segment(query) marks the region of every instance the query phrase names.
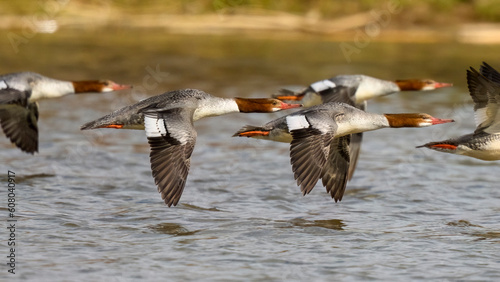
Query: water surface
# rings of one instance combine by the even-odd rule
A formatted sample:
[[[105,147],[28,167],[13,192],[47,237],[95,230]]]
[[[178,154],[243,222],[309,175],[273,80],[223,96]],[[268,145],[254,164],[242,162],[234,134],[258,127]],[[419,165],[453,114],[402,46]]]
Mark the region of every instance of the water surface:
[[[17,217],[16,279],[43,281],[133,281],[139,280],[162,281],[208,280],[215,281],[254,280],[285,281],[380,280],[500,280],[500,216],[497,162],[486,162],[414,148],[424,143],[474,131],[472,105],[466,89],[465,70],[470,66],[478,67],[483,60],[500,69],[498,46],[370,43],[348,62],[336,43],[324,38],[281,38],[277,36],[249,36],[245,37],[168,35],[161,31],[101,30],[93,32],[64,31],[51,35],[38,34],[15,53],[7,40],[0,47],[0,73],[30,70],[61,79],[107,78],[122,83],[134,84],[135,90],[99,95],[78,95],[40,102],[40,153],[32,157],[15,149],[3,135],[0,139],[0,166],[5,185],[7,170],[15,171],[18,182],[16,187]],[[387,79],[426,78],[455,83],[456,87],[425,93],[410,92],[379,98],[369,104],[371,112],[426,112],[437,117],[457,119],[456,123],[420,129],[387,129],[366,133],[357,171],[341,203],[335,203],[320,184],[304,198],[294,182],[286,144],[229,137],[243,125],[264,123],[283,114],[234,114],[197,121],[198,138],[185,191],[177,208],[167,208],[157,192],[149,167],[149,150],[144,132],[138,131],[101,130],[80,132],[79,125],[143,98],[180,88],[198,88],[218,96],[265,97],[283,87],[301,87],[317,80],[345,73],[361,73]],[[6,216],[6,194],[4,189],[1,211]],[[2,277],[12,278],[4,264]],[[4,243],[3,257],[9,253]]]

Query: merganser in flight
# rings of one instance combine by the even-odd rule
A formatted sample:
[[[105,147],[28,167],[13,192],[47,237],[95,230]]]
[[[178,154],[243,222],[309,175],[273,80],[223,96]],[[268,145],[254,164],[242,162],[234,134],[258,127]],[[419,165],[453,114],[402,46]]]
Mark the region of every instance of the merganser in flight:
[[[362,107],[366,106],[365,102],[370,99],[395,93],[402,91],[425,91],[452,86],[452,83],[443,83],[428,79],[424,80],[416,79],[401,80],[391,81],[383,80],[364,75],[341,75],[315,82],[299,92],[295,92],[285,89],[281,89],[279,94],[272,95],[276,98],[282,100],[293,100],[300,101],[304,107],[309,107],[329,102],[342,102],[364,110]]]
[[[108,80],[100,81],[63,81],[50,78],[31,72],[19,72],[0,76],[0,123],[3,130],[7,137],[19,148],[23,151],[32,154],[38,151],[38,129],[37,125],[38,117],[38,104],[36,101],[42,99],[59,97],[75,93],[100,92],[107,92],[130,88],[132,87],[128,85],[120,85]]]
[[[346,104],[335,102],[330,102],[305,109],[297,112],[274,120],[261,127],[249,126],[245,127],[232,136],[247,137],[290,143],[290,153],[292,168],[294,176],[304,195],[308,194],[320,178],[327,191],[336,202],[342,200],[348,178],[348,171],[351,160],[349,147],[352,134],[389,127],[397,128],[402,127],[424,127],[454,121],[449,119],[439,119],[423,113],[399,114],[379,114],[369,113]]]
[[[452,83],[443,83],[428,79],[423,80],[419,79],[412,79],[391,81],[383,80],[364,75],[340,75],[331,78],[315,82],[310,85],[301,91],[295,92],[285,89],[281,89],[279,93],[272,96],[278,99],[286,101],[291,100],[300,101],[304,107],[309,107],[329,102],[340,102],[348,104],[362,110],[366,110],[367,100],[403,91],[425,91],[452,86]],[[349,181],[352,177],[356,167],[361,145],[363,133],[358,133],[351,136],[351,144],[350,148],[351,162],[348,177]]]
[[[197,134],[192,123],[204,117],[217,116],[235,112],[270,112],[299,107],[299,104],[288,104],[276,99],[226,98],[215,97],[202,91],[193,89],[185,89],[172,91],[140,101],[136,104],[125,107],[94,121],[85,124],[80,128],[83,130],[99,128],[134,129],[145,129],[147,138],[151,148],[150,158],[152,174],[162,198],[168,206],[177,205],[184,189],[190,166],[190,158],[195,145]]]
[[[468,134],[460,137],[437,142],[430,142],[416,148],[424,147],[441,152],[462,155],[488,161],[500,160],[500,73],[484,61],[479,72],[471,67],[467,72],[467,81],[470,94],[474,102],[474,107],[476,126],[474,133]]]

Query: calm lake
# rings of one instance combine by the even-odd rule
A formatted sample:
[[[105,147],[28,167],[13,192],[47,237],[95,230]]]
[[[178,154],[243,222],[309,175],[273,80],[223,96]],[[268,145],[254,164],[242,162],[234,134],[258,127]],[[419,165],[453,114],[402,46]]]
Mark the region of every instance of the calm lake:
[[[0,73],[28,70],[64,80],[107,79],[134,85],[135,89],[112,93],[68,96],[58,99],[40,101],[40,153],[32,156],[16,149],[2,133],[0,143],[2,237],[2,277],[36,281],[258,281],[453,280],[500,281],[500,215],[499,162],[487,162],[415,148],[424,143],[470,133],[475,129],[472,103],[466,87],[465,70],[470,66],[478,68],[483,60],[500,70],[499,46],[461,45],[457,43],[370,43],[348,58],[342,53],[338,42],[319,37],[263,35],[171,35],[162,30],[115,29],[85,31],[76,29],[52,34],[37,34],[14,49],[7,38],[7,31],[0,31]],[[80,125],[144,98],[179,88],[196,88],[221,97],[267,97],[282,87],[297,88],[339,74],[365,74],[384,79],[427,78],[454,83],[454,87],[428,92],[407,92],[375,99],[369,103],[368,110],[379,113],[424,112],[440,118],[455,118],[455,123],[417,129],[386,129],[366,133],[357,170],[341,203],[335,203],[320,184],[304,198],[293,180],[287,144],[230,136],[245,124],[259,125],[290,112],[267,114],[234,114],[200,120],[195,124],[198,134],[186,188],[178,206],[169,208],[163,203],[151,176],[148,144],[143,131],[105,129],[81,132]],[[10,169],[16,176],[16,275],[8,273],[7,173]]]

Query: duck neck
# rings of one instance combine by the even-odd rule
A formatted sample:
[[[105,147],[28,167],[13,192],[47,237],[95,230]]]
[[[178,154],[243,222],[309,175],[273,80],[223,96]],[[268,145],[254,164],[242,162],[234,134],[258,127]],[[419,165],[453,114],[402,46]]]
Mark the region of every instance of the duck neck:
[[[240,112],[238,105],[235,100],[235,99],[214,97],[210,97],[210,99],[205,99],[201,101],[194,113],[193,117],[193,121],[195,121],[205,117],[216,116],[222,115],[235,112]]]
[[[348,116],[347,119],[344,115],[344,119],[337,121],[337,135],[342,136],[350,134],[361,133],[361,132],[370,131],[382,128],[390,127],[390,125],[387,118],[383,115],[372,113],[362,112],[362,114],[357,114]]]
[[[391,81],[382,80],[367,76],[363,76],[361,81],[356,91],[355,95],[356,99],[356,103],[361,103],[365,101],[376,97],[383,96],[401,91],[397,84]]]
[[[75,90],[72,82],[46,78],[34,82],[34,84],[32,87],[32,94],[31,99],[36,100],[47,98],[54,98],[63,96],[75,93]]]
[[[399,80],[395,81],[395,83],[401,91],[414,91],[421,90],[422,88],[422,81],[413,79],[410,79],[406,80]]]
[[[104,86],[103,81],[94,80],[90,80],[88,81],[73,81],[72,83],[74,88],[74,92],[78,94],[79,93],[86,93],[99,92],[97,93],[103,92],[107,92],[112,91],[112,89]]]
[[[422,120],[422,118],[420,114],[408,114],[402,113],[404,114],[384,114],[384,115],[388,122],[390,127],[396,128],[405,127],[418,127],[422,126],[420,124]]]

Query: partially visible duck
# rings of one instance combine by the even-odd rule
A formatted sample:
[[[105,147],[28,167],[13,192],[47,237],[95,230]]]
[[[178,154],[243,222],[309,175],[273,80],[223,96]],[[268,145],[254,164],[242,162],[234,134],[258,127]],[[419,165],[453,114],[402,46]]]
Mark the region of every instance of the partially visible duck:
[[[284,142],[290,142],[290,157],[294,176],[304,196],[312,190],[320,178],[327,191],[336,202],[342,200],[348,178],[349,165],[351,161],[350,152],[351,135],[357,133],[389,127],[397,128],[402,127],[424,127],[454,121],[449,119],[439,119],[423,113],[413,114],[379,114],[369,113],[343,103],[329,102],[293,113],[270,122],[261,127],[249,126],[244,127],[233,136],[248,137]]]
[[[315,82],[299,92],[295,92],[285,89],[281,89],[279,93],[273,96],[278,99],[283,100],[291,100],[300,101],[304,107],[309,107],[329,102],[340,102],[348,104],[362,110],[366,110],[367,100],[377,97],[383,96],[403,91],[425,91],[452,86],[452,83],[443,83],[428,79],[423,80],[419,79],[414,79],[390,81],[379,79],[364,75],[341,75]],[[352,177],[356,167],[362,140],[362,132],[351,136],[351,144],[350,148],[351,162],[348,177],[349,181]]]
[[[443,83],[428,79],[426,80],[412,79],[391,81],[383,80],[364,75],[340,75],[331,78],[315,82],[299,92],[295,92],[285,89],[281,89],[279,94],[272,95],[276,98],[282,100],[294,100],[301,101],[304,107],[308,107],[330,102],[342,102],[354,106],[363,110],[366,105],[365,102],[370,99],[395,93],[402,91],[425,91],[452,86],[452,83]]]
[[[204,117],[217,116],[235,112],[270,112],[299,107],[299,104],[288,104],[276,99],[224,98],[215,97],[200,90],[192,89],[184,89],[172,91],[140,101],[136,104],[125,107],[94,121],[82,125],[81,130],[101,128],[132,129],[145,129],[147,138],[151,148],[150,158],[152,174],[162,198],[169,207],[178,203],[186,183],[187,176],[189,171],[191,154],[194,148],[197,134],[192,123]]]
[[[427,143],[416,148],[424,147],[441,152],[467,156],[478,159],[488,161],[500,160],[500,73],[483,61],[480,72],[471,67],[467,72],[467,81],[470,94],[474,102],[474,108],[476,124],[476,129],[473,133],[442,141]]]
[[[38,117],[38,105],[35,101],[46,98],[53,98],[75,93],[98,92],[107,92],[130,88],[132,87],[128,85],[121,85],[108,80],[98,81],[65,81],[49,78],[33,72],[21,72],[0,75],[0,123],[5,134],[14,144],[24,152],[32,154],[38,151],[38,129],[37,125]]]

